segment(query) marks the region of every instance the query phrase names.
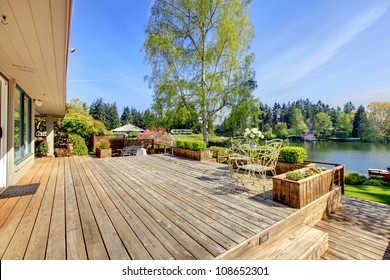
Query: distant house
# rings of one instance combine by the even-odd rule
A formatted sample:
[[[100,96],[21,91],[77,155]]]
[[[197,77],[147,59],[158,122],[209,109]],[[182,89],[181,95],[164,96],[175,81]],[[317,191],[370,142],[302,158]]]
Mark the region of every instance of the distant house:
[[[46,117],[47,125],[47,140],[49,148],[49,156],[54,154],[54,142],[53,119],[64,116],[66,101],[66,84],[72,0],[22,1],[12,1],[0,0],[1,13],[0,24],[0,151],[0,188],[14,184],[23,175],[27,172],[34,162],[34,116]]]
[[[314,130],[310,130],[310,132],[303,137],[304,139],[304,141],[308,141],[311,142],[316,140],[316,138],[314,134]]]

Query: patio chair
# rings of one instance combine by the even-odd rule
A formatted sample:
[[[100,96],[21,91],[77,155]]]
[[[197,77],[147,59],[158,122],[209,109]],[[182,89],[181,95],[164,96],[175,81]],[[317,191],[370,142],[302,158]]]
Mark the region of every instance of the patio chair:
[[[265,185],[267,181],[266,175],[269,170],[273,175],[276,175],[275,169],[279,155],[283,140],[279,139],[273,139],[275,140],[266,141],[265,145],[255,150],[247,149],[242,150],[246,153],[247,163],[237,166],[237,172],[243,170],[245,174],[241,176],[241,180],[244,180],[244,175],[248,175],[253,181],[252,183],[254,184],[254,180],[258,177],[259,179],[264,181],[263,186],[263,198],[266,199],[265,194]]]
[[[230,139],[231,143],[231,145],[227,152],[227,161],[229,169],[229,172],[232,176],[234,168],[238,165],[242,165],[246,162],[247,158],[247,157],[243,151],[243,146],[245,143],[245,138],[241,137],[235,137],[237,138],[232,138]]]

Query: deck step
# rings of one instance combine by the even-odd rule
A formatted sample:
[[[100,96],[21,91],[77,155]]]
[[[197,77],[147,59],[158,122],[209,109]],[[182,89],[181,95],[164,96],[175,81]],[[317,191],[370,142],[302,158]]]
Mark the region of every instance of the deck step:
[[[328,250],[328,233],[318,230],[307,225],[301,224],[293,230],[287,233],[277,240],[270,241],[249,250],[243,255],[239,259],[262,260],[311,260],[320,259],[321,255]]]

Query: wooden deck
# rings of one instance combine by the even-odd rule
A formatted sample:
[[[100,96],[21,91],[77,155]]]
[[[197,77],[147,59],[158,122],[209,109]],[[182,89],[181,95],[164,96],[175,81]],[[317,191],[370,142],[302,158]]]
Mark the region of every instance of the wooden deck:
[[[169,156],[157,156],[99,159],[91,157],[47,158],[37,160],[32,169],[23,177],[15,188],[29,189],[36,184],[40,184],[35,194],[28,194],[0,199],[0,259],[6,259],[163,259],[213,259],[298,210],[262,198],[262,186],[253,186],[249,193],[234,189],[230,183],[215,176],[225,171],[223,165],[200,162]],[[267,197],[273,197],[268,187]]]
[[[322,255],[322,259],[331,260],[390,260],[390,206],[384,204],[363,200],[349,196],[343,196],[343,206],[339,208],[314,227],[329,234],[329,248],[327,252]]]

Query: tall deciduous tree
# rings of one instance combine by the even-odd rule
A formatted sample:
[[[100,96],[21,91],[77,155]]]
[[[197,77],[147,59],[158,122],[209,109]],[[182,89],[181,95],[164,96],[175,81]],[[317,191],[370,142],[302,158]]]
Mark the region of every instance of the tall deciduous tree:
[[[375,122],[378,127],[382,132],[383,133],[389,135],[390,133],[390,102],[372,102],[367,106],[366,110],[370,119]]]
[[[314,131],[320,135],[320,137],[324,138],[328,136],[330,136],[332,128],[332,123],[331,118],[328,113],[320,112],[314,116]]]
[[[194,112],[202,121],[204,141],[208,144],[209,124],[213,117],[221,110],[227,106],[235,106],[239,96],[250,96],[251,90],[255,87],[254,72],[250,67],[254,58],[254,54],[248,54],[250,41],[253,37],[253,27],[249,18],[249,10],[250,0],[156,0],[152,8],[152,12],[146,28],[146,39],[144,45],[147,60],[152,67],[152,74],[147,78],[154,89],[154,107],[161,115],[180,107],[184,107],[188,110]]]
[[[303,118],[302,111],[298,108],[294,108],[291,113],[291,118],[290,116],[291,121],[292,125],[291,123],[290,133],[300,136],[307,132],[308,130],[307,126]]]

